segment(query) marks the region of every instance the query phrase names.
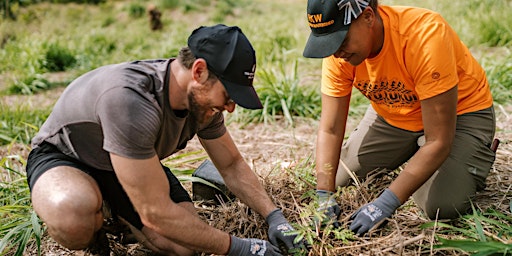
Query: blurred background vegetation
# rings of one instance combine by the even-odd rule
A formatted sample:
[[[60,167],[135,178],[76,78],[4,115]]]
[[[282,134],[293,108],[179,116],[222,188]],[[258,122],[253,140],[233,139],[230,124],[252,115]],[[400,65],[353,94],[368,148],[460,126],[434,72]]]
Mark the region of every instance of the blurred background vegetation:
[[[302,51],[309,32],[305,15],[306,0],[154,0],[0,0],[0,96],[37,94],[65,86],[78,75],[103,65],[139,59],[168,58],[176,56],[192,30],[199,26],[220,23],[239,26],[251,41],[257,53],[258,64],[255,86],[264,104],[264,110],[248,111],[238,107],[227,121],[246,123],[255,122],[272,122],[278,118],[293,126],[294,117],[318,119],[320,115],[319,81],[321,60],[302,58]],[[510,104],[512,97],[512,0],[467,0],[463,1],[443,0],[382,0],[380,4],[410,5],[428,8],[439,12],[446,18],[486,70],[496,104]],[[0,156],[3,172],[0,187],[0,251],[11,250],[22,256],[24,247],[30,239],[39,243],[41,232],[37,219],[31,210],[23,169],[24,160],[17,155]],[[19,102],[13,105],[7,104],[2,100],[0,104],[0,145],[22,144],[27,147],[31,138],[51,111],[51,106],[39,107]],[[151,4],[155,5],[161,12],[162,30],[151,30],[146,8]],[[358,118],[364,113],[367,100],[356,92],[351,102],[351,117]]]

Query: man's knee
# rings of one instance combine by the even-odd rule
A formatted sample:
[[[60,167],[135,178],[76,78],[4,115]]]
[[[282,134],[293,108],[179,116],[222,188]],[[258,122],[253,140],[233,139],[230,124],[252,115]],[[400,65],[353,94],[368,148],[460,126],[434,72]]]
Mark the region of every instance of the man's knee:
[[[60,244],[70,249],[82,249],[88,246],[93,238],[95,232],[100,229],[103,222],[103,216],[101,212],[102,198],[96,183],[91,177],[79,170],[69,167],[58,167],[45,172],[37,181],[32,190],[31,197],[34,210],[47,226],[50,236]]]
[[[56,223],[46,223],[48,230],[49,235],[59,244],[69,249],[74,250],[78,250],[87,248],[93,240],[95,233],[93,229],[88,228],[84,228],[84,226],[79,224],[64,225]]]

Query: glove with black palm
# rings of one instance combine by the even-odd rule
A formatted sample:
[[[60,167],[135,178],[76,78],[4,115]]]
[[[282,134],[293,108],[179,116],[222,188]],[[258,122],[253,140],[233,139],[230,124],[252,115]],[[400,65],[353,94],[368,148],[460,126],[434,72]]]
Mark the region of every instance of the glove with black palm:
[[[317,190],[316,192],[318,199],[318,205],[317,212],[321,213],[324,218],[319,220],[318,217],[314,217],[314,222],[315,226],[320,226],[332,224],[336,228],[340,227],[340,224],[338,220],[341,212],[341,209],[334,197],[334,192],[325,190]]]
[[[269,240],[274,246],[278,246],[282,253],[286,254],[292,249],[297,249],[302,248],[305,244],[304,240],[295,241],[297,234],[289,233],[295,231],[295,230],[289,223],[284,216],[281,210],[278,208],[273,211],[267,216],[266,220],[269,226],[268,232]]]

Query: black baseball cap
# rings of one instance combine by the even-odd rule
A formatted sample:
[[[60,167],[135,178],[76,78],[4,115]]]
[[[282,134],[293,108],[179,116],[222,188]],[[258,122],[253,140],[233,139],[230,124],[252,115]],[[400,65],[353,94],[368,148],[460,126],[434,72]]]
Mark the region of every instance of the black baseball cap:
[[[253,86],[254,77],[256,66],[256,61],[255,52],[251,44],[238,26],[227,26],[222,24],[218,24],[213,26],[202,26],[194,30],[188,39],[188,46],[196,58],[201,58],[205,59],[209,70],[217,76],[224,86],[230,98],[237,104],[248,109],[259,109],[263,108],[262,104]]]
[[[368,5],[370,0],[308,0],[307,9],[307,17],[311,32],[303,52],[303,57],[314,58],[323,58],[334,54],[343,42],[349,29],[351,22],[357,18]]]

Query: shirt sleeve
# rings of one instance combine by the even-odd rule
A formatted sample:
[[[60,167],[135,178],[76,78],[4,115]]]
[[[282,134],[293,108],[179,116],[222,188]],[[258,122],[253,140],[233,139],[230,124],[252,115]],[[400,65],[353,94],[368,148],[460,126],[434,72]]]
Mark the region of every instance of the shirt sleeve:
[[[422,100],[444,93],[458,84],[457,63],[453,41],[455,32],[448,25],[440,15],[434,15],[431,22],[425,22],[426,25],[419,27],[416,33],[409,40],[406,60],[406,67],[411,75],[415,84],[415,88],[420,100]]]
[[[323,59],[322,64],[321,93],[335,97],[341,97],[349,95],[352,90],[353,79],[354,81],[355,68],[351,67],[350,64],[343,62],[343,60],[331,56]]]

